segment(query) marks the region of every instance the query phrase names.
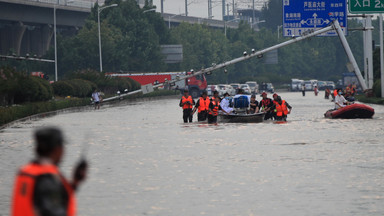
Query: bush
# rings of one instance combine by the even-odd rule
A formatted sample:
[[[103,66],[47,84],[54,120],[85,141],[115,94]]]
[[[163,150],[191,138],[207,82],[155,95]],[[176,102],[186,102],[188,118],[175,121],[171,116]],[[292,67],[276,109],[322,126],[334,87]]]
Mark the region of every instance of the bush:
[[[72,85],[67,81],[58,81],[54,83],[53,82],[52,86],[54,90],[54,94],[60,96],[65,96],[74,95],[74,89]]]
[[[53,90],[48,81],[41,78],[40,77],[26,76],[27,77],[20,78],[18,82],[19,83],[19,87],[15,95],[15,103],[33,102],[40,101],[46,101],[52,99],[53,95]]]
[[[75,72],[71,74],[68,76],[71,80],[78,79],[86,80],[90,81],[95,84],[99,90],[107,94],[115,94],[117,91],[124,92],[125,89],[128,89],[130,91],[136,90],[140,88],[140,84],[137,82],[127,77],[115,77],[107,76],[103,73],[97,72],[99,71],[89,70],[84,70],[76,72]]]
[[[58,101],[39,102],[31,103],[27,103],[23,105],[19,106],[5,107],[0,107],[0,126],[21,118],[41,113],[53,111],[62,109],[72,107],[88,105],[90,101],[86,98],[84,99],[69,99]]]

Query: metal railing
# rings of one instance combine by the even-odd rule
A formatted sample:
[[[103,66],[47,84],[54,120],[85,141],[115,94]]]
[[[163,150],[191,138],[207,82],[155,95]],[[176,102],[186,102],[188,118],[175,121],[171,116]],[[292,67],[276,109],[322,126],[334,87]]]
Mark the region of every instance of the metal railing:
[[[26,2],[32,2],[50,4],[54,5],[56,4],[60,6],[65,6],[82,8],[91,9],[94,5],[96,3],[89,1],[77,0],[71,1],[73,0],[23,0]]]

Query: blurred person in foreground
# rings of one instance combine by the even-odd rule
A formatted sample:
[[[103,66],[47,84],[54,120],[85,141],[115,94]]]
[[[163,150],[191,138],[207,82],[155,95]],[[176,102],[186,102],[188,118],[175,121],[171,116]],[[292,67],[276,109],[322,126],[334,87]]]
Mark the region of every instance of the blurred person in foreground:
[[[47,127],[36,130],[34,136],[36,143],[35,149],[36,159],[22,167],[18,172],[15,181],[11,211],[13,216],[71,216],[76,215],[76,209],[75,192],[79,184],[85,179],[87,170],[87,163],[84,159],[78,163],[73,174],[73,180],[70,182],[62,175],[58,168],[64,153],[64,140],[62,132],[58,128],[52,127]]]

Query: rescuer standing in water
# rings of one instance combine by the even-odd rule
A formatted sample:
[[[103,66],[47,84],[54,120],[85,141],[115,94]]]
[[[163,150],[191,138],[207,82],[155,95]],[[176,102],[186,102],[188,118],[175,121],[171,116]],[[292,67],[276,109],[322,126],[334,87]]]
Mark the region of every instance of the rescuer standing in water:
[[[188,89],[186,89],[184,90],[184,94],[182,97],[180,101],[179,106],[182,107],[183,111],[183,117],[184,123],[187,123],[189,119],[189,122],[192,122],[193,117],[192,112],[193,105],[195,105],[195,102],[189,94]]]
[[[65,179],[59,170],[58,166],[62,158],[64,151],[64,138],[60,129],[53,127],[39,128],[35,133],[36,146],[35,147],[36,159],[22,167],[17,174],[15,181],[11,211],[13,216],[71,216],[76,215],[75,191],[79,184],[85,179],[87,168],[87,163],[84,159],[78,164],[73,174],[73,181],[70,182]]]

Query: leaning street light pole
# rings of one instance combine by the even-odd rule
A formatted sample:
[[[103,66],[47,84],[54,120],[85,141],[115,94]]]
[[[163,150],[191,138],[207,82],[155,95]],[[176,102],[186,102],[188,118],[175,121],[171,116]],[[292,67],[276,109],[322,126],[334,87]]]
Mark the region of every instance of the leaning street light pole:
[[[102,10],[107,8],[114,7],[118,6],[118,4],[114,4],[106,6],[102,7],[99,7],[98,10],[98,32],[99,46],[99,50],[100,66],[100,72],[104,71],[103,70],[102,65],[102,55],[101,40],[100,23],[100,14]]]

